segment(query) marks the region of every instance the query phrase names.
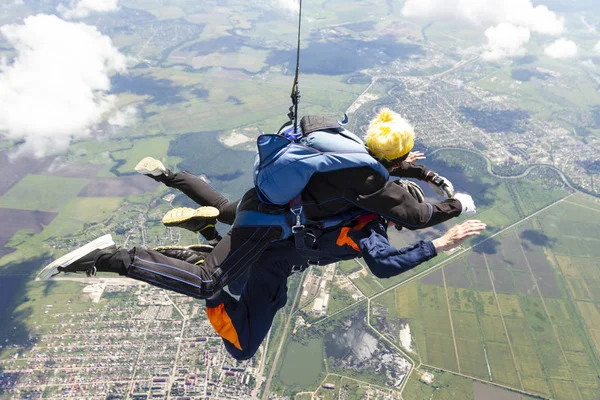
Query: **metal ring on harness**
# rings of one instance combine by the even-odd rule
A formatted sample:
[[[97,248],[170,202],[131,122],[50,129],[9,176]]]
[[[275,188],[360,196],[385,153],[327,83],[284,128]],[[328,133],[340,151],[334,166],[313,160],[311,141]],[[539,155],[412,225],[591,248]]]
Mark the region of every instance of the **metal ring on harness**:
[[[305,265],[293,265],[290,271],[290,275],[298,272],[302,272],[306,269]]]
[[[291,213],[295,216],[295,224],[292,228],[292,234],[294,235],[295,243],[295,247],[298,249],[305,249],[305,241],[304,239],[305,235],[304,231],[306,226],[301,223],[301,217],[303,209],[302,205],[299,206],[294,208],[292,206],[290,209]]]

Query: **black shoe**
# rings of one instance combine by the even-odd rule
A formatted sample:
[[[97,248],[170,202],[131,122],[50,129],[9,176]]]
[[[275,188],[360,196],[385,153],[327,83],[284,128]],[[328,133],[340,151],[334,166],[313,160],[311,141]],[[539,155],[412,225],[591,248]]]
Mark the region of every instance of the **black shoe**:
[[[198,245],[182,246],[166,246],[155,248],[154,250],[168,257],[178,259],[193,264],[202,264],[205,260],[208,254],[212,251],[213,247],[208,245],[196,244]]]
[[[203,234],[212,232],[216,234],[215,226],[219,215],[218,209],[214,207],[206,206],[195,209],[185,207],[172,209],[163,216],[162,223],[166,226],[183,228],[194,232]],[[213,239],[211,237],[206,239]]]
[[[96,274],[96,263],[99,257],[105,254],[113,254],[117,249],[111,235],[107,234],[67,254],[56,260],[42,269],[38,276],[38,280],[47,280],[61,273],[71,273],[84,272],[88,276],[92,276]]]

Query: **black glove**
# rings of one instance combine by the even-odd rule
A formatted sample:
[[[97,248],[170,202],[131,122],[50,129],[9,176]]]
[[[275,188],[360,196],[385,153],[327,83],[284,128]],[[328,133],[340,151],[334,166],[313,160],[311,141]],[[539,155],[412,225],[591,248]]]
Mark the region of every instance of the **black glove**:
[[[448,198],[453,198],[454,194],[454,189],[452,184],[447,178],[443,177],[432,171],[429,171],[426,176],[425,181],[430,185],[437,195],[441,197],[445,196]]]
[[[212,251],[213,247],[212,246],[197,244],[198,245],[182,246],[166,246],[154,248],[154,250],[168,257],[178,259],[193,264],[200,264],[204,262],[208,254]]]

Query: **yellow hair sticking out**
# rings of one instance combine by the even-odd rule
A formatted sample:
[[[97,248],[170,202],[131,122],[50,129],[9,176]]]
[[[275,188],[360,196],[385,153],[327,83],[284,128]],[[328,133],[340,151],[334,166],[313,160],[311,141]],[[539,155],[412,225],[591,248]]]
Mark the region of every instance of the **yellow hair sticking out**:
[[[369,128],[365,137],[365,143],[373,155],[378,159],[393,160],[397,159],[409,153],[412,149],[414,145],[414,130],[410,123],[398,114],[384,107],[379,113],[370,123]]]

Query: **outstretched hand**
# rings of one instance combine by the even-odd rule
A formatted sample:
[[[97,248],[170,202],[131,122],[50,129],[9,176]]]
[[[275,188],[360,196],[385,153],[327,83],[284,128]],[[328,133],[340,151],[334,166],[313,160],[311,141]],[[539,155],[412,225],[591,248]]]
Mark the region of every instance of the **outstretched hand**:
[[[481,231],[486,230],[486,224],[478,220],[468,220],[451,228],[441,237],[432,241],[437,251],[447,251],[458,246],[468,238],[474,236],[479,235]]]
[[[418,151],[416,152],[410,152],[408,156],[405,161],[412,164],[413,163],[416,161],[426,159],[426,157],[423,152]]]

